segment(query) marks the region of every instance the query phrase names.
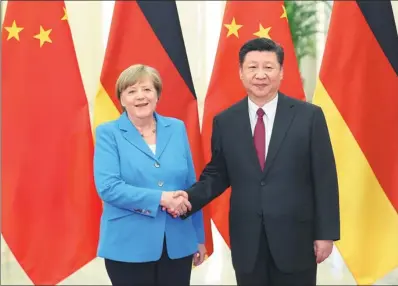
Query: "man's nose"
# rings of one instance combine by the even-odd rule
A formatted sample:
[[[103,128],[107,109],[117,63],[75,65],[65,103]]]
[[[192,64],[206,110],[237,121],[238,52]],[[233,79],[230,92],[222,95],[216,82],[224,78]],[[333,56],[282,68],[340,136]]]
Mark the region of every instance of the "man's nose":
[[[265,70],[260,69],[256,74],[256,78],[261,79],[263,79],[267,77],[268,76],[266,72],[265,71]]]

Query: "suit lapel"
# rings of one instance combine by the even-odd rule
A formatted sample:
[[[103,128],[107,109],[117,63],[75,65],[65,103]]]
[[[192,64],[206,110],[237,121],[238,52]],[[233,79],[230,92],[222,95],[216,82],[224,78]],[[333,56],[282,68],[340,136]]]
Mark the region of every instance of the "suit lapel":
[[[272,166],[276,156],[290,126],[295,114],[294,102],[287,97],[280,93],[279,95],[276,113],[271,138],[269,145],[269,149],[267,155],[265,163],[265,167],[263,172],[265,177],[268,172]]]
[[[156,151],[156,158],[159,160],[162,154],[169,142],[172,134],[172,129],[174,129],[170,127],[170,123],[165,120],[165,118],[157,114],[155,114],[155,115],[157,119],[157,130],[156,139],[157,144]]]
[[[130,121],[128,117],[126,112],[125,112],[120,116],[119,121],[119,128],[123,131],[122,133],[125,139],[133,145],[142,152],[149,156],[149,157],[154,158],[154,154],[153,153],[142,137],[140,133],[138,131]]]
[[[239,138],[235,139],[242,145],[242,149],[247,151],[248,160],[253,163],[256,169],[261,175],[261,169],[259,161],[257,155],[254,143],[249,114],[248,99],[246,96],[239,104],[236,110],[237,119],[236,128],[239,129],[237,133]]]

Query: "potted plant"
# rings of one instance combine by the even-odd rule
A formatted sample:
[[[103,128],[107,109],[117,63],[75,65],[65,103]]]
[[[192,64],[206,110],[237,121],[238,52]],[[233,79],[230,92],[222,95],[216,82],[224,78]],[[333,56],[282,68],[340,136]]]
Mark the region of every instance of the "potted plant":
[[[299,65],[300,66],[302,59],[307,56],[315,58],[316,56],[316,39],[315,35],[320,32],[325,32],[317,30],[319,20],[317,14],[317,3],[321,2],[325,5],[327,10],[331,10],[331,2],[326,0],[320,1],[291,1],[285,0],[285,6],[286,10],[293,43],[295,48],[296,57]]]

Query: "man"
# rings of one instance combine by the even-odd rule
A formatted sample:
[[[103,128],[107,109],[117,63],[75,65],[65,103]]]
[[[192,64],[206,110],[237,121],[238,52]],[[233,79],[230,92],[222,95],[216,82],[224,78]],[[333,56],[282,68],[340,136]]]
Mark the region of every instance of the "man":
[[[212,157],[200,177],[199,181],[186,191],[181,191],[174,194],[186,196],[191,204],[189,212],[182,217],[187,217],[198,210],[232,186],[230,205],[230,236],[232,260],[236,275],[238,285],[316,285],[317,264],[325,260],[331,253],[334,241],[340,238],[338,186],[334,157],[325,119],[320,107],[288,97],[278,92],[283,75],[284,52],[282,48],[270,39],[258,38],[245,43],[239,52],[240,70],[240,78],[247,92],[247,97],[216,116],[213,123],[212,144]],[[175,214],[178,210],[168,211]]]

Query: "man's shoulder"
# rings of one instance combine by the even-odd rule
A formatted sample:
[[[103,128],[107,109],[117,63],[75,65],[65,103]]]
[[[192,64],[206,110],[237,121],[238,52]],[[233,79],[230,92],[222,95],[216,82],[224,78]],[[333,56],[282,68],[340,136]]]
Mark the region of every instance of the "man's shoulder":
[[[295,106],[301,110],[302,111],[307,112],[311,112],[311,113],[321,109],[320,107],[312,103],[305,100],[298,99],[288,95],[280,93],[280,96],[284,98],[285,101]]]
[[[321,110],[321,107],[314,104],[305,100],[298,99],[288,95],[282,93],[278,93],[278,100],[282,100],[289,104],[296,106],[300,111],[312,113]],[[246,95],[244,98],[233,104],[227,108],[218,113],[214,116],[214,120],[219,121],[230,121],[231,118],[235,116],[237,111],[240,111],[248,106],[248,99]]]
[[[237,111],[241,110],[246,106],[247,108],[247,101],[248,99],[246,95],[244,98],[233,104],[227,108],[218,113],[214,118],[216,120],[228,120],[232,117],[230,116],[235,116]]]

